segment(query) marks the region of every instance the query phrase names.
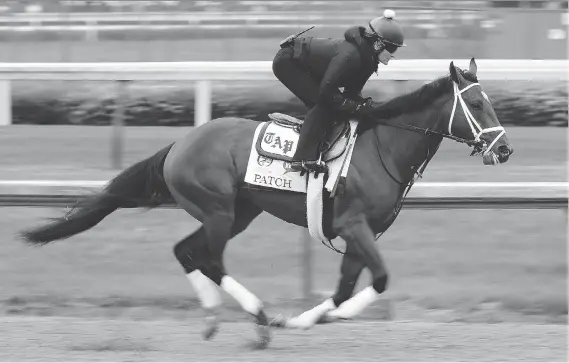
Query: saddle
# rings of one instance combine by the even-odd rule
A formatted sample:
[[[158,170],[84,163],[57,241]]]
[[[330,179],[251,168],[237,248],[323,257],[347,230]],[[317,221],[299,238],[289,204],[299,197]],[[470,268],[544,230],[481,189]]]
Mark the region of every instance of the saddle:
[[[256,141],[256,150],[259,155],[270,159],[291,162],[298,139],[303,121],[292,116],[280,113],[271,113],[268,118],[272,119],[264,124]],[[318,147],[322,157],[322,161],[326,162],[334,160],[341,156],[347,149],[350,133],[350,125],[348,121],[340,121],[334,123]]]

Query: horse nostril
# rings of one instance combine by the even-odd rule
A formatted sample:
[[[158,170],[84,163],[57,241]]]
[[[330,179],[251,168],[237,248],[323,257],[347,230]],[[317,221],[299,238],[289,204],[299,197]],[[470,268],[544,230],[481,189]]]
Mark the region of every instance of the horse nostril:
[[[499,154],[504,155],[509,155],[513,153],[513,150],[509,148],[509,147],[505,145],[502,145],[498,147],[498,150]]]

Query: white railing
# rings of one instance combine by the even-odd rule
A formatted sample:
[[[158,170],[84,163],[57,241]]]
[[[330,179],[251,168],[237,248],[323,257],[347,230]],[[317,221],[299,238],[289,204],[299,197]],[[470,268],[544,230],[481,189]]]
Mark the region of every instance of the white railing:
[[[116,96],[119,104],[127,96],[128,88],[124,81],[195,81],[195,117],[194,124],[199,126],[209,121],[211,117],[211,107],[212,81],[260,81],[275,80],[270,61],[254,61],[250,62],[152,62],[138,63],[134,62],[116,63],[0,63],[0,126],[12,124],[12,105],[11,82],[21,80],[43,80],[50,81],[57,80],[80,81],[117,81]],[[568,80],[569,64],[568,60],[533,60],[481,59],[477,60],[480,81],[495,80]],[[430,81],[448,73],[450,59],[416,59],[412,60],[392,60],[388,67],[382,67],[377,75],[370,77],[371,82],[386,80],[404,81],[409,80]],[[117,129],[113,144],[112,159],[113,168],[121,168],[121,132]],[[122,111],[119,106],[114,121],[115,126],[122,126]],[[467,68],[469,63],[468,59],[453,60],[457,66]]]
[[[148,80],[154,81],[161,80],[217,80],[221,81],[234,80],[275,80],[270,61],[220,62],[134,62],[112,63],[0,63],[0,79],[11,80],[135,80],[143,81]],[[565,60],[482,59],[477,59],[480,81],[489,80],[568,80],[569,62]],[[386,80],[422,80],[429,81],[448,73],[449,62],[453,61],[459,67],[468,68],[469,59],[417,59],[407,60],[393,59],[387,67],[381,67],[378,76],[372,76],[369,81]]]
[[[277,80],[272,72],[270,61],[254,61],[250,62],[147,62],[137,63],[133,62],[117,63],[0,63],[0,125],[11,125],[11,93],[10,81],[19,80],[58,80],[81,81],[196,81],[196,103],[197,125],[208,121],[211,95],[211,81],[256,81]],[[477,61],[481,83],[487,80],[568,80],[569,62],[565,60],[507,60],[481,59]],[[413,60],[393,60],[388,67],[382,67],[377,76],[373,75],[370,79],[371,82],[386,80],[410,80],[431,81],[447,73],[451,59],[415,59]],[[467,68],[469,60],[462,59],[454,61],[459,67]]]
[[[409,194],[410,198],[424,199],[435,198],[460,198],[464,199],[479,198],[486,200],[510,198],[543,199],[567,198],[569,190],[569,182],[529,182],[525,181],[511,182],[430,182],[417,181]],[[88,194],[98,191],[107,184],[109,180],[0,180],[0,196],[23,196],[38,195],[62,197],[69,197]]]

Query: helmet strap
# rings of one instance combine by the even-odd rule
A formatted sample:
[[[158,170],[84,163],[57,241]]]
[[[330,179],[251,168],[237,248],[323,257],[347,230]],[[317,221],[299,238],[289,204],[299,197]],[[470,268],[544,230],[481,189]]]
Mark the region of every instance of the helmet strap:
[[[380,36],[374,28],[371,23],[371,20],[368,24],[369,27],[378,38],[380,38]]]

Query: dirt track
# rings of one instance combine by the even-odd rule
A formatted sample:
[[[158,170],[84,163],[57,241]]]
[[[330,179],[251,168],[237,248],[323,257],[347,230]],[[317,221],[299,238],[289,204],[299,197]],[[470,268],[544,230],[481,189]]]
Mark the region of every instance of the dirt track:
[[[566,342],[566,325],[462,324],[407,322],[349,322],[320,326],[308,331],[292,331],[276,330],[270,349],[263,351],[251,351],[250,344],[256,336],[252,324],[244,323],[225,323],[217,337],[211,342],[202,341],[200,333],[202,320],[172,321],[139,321],[28,317],[5,317],[0,319],[0,360],[19,361],[202,361],[322,361],[326,360],[337,361],[452,361],[567,361]]]

